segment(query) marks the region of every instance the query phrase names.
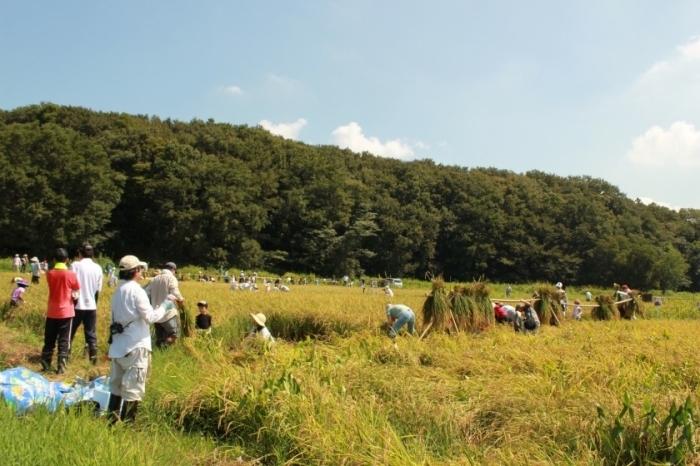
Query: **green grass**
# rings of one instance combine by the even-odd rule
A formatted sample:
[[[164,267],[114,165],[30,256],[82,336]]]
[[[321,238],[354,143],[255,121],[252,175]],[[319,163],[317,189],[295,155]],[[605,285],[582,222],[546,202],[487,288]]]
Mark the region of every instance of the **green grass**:
[[[507,326],[492,326],[484,333],[453,336],[433,331],[426,340],[400,336],[394,345],[383,329],[385,296],[337,286],[294,286],[291,293],[231,292],[225,284],[184,283],[180,286],[189,303],[207,299],[215,328],[210,336],[183,340],[171,350],[154,352],[151,377],[136,427],[110,429],[89,414],[39,413],[17,418],[6,407],[0,413],[3,429],[2,445],[11,445],[12,464],[62,464],[56,458],[78,457],[77,464],[110,464],[123,456],[121,464],[235,464],[235,458],[266,465],[561,464],[613,464],[624,448],[612,441],[600,446],[626,402],[641,416],[653,407],[662,420],[674,402],[680,406],[690,397],[694,404],[700,384],[700,354],[694,345],[700,322],[692,300],[667,300],[658,319],[594,322],[587,309],[581,322],[564,321],[560,327],[543,326],[538,337],[518,335]],[[3,361],[8,361],[14,347],[40,346],[46,288],[44,284],[27,290],[29,305],[1,327]],[[264,312],[277,342],[272,349],[241,343],[251,325],[249,313]],[[647,458],[662,458],[668,434],[654,423],[653,440],[635,448]],[[407,287],[397,292],[391,302],[405,303],[417,311],[425,300],[425,289]],[[106,361],[94,369],[74,353],[68,377],[107,374]],[[106,290],[99,304],[98,337],[105,336],[109,321],[108,302],[111,291]],[[647,427],[638,419],[630,419],[618,416],[625,432],[635,435]],[[514,287],[513,298],[527,297],[531,290],[526,286]],[[10,293],[9,277],[0,276],[0,293]],[[503,297],[505,285],[490,285],[493,297]],[[683,461],[694,462],[694,455],[685,448]],[[598,406],[608,415],[605,424],[599,419]],[[583,297],[569,290],[569,300]],[[36,362],[26,361],[27,367],[38,369]],[[611,290],[592,290],[596,294],[609,294]],[[108,348],[101,337],[100,352]]]

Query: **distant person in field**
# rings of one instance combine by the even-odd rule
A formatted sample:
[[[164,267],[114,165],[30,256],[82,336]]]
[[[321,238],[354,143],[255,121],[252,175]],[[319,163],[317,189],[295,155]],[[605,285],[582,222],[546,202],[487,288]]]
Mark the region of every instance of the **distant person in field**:
[[[195,319],[195,327],[198,332],[203,333],[211,333],[211,325],[212,319],[210,314],[208,314],[208,304],[206,300],[202,300],[197,303],[197,305],[199,312]]]
[[[23,254],[21,258],[21,264],[20,273],[26,273],[27,266],[28,264],[28,256],[27,254]]]
[[[384,289],[384,292],[387,297],[393,297],[394,295],[393,291],[390,287],[389,285],[386,285]]]
[[[26,279],[20,279],[20,281],[16,282],[16,288],[12,291],[10,301],[10,306],[13,307],[18,306],[26,302],[24,299],[24,294],[26,289],[30,286]]]
[[[535,310],[529,301],[523,301],[522,304],[519,304],[517,309],[522,313],[522,321],[519,326],[522,331],[526,334],[532,334],[534,335],[538,333],[540,328],[540,323],[539,318]]]
[[[510,285],[508,284],[507,283],[506,290],[506,297],[510,297],[512,293],[512,289]]]
[[[496,323],[504,323],[508,322],[508,315],[507,311],[503,308],[501,304],[495,301],[492,305],[494,312]]]
[[[84,243],[78,250],[78,260],[73,262],[70,268],[76,275],[80,284],[79,296],[75,304],[75,315],[73,319],[71,331],[71,346],[80,324],[83,326],[86,349],[90,361],[93,365],[97,365],[97,356],[96,313],[99,294],[102,290],[103,274],[101,266],[93,261],[94,254],[93,247],[88,243]]]
[[[253,326],[250,331],[248,336],[255,338],[260,338],[266,342],[273,343],[274,339],[270,333],[266,326],[266,319],[265,315],[261,313],[253,314],[251,313],[250,315],[253,321]]]
[[[51,364],[56,343],[58,343],[58,359],[57,374],[65,373],[70,351],[71,324],[75,315],[74,306],[74,296],[80,289],[80,284],[75,273],[69,270],[66,264],[69,255],[65,249],[59,248],[53,253],[54,268],[46,273],[46,280],[49,288],[49,292],[44,335],[44,345],[42,349],[40,362],[44,371],[50,371]]]
[[[588,289],[585,293],[585,298],[587,302],[590,302],[592,299],[592,294]]]
[[[566,292],[562,283],[558,282],[555,286],[556,286],[559,297],[560,307],[561,305],[562,313],[563,317],[566,317],[566,313],[568,305],[568,298]]]
[[[19,254],[15,254],[12,261],[13,272],[18,273],[20,273],[21,261]]]
[[[38,285],[40,282],[41,273],[41,269],[39,261],[37,257],[32,257],[30,260],[30,267],[32,279],[31,278],[32,284]]]
[[[408,333],[412,335],[415,334],[415,315],[412,309],[407,306],[400,304],[386,304],[385,311],[386,312],[387,326],[390,338],[395,338],[401,328],[405,325],[407,326]]]
[[[179,289],[179,284],[175,275],[176,269],[176,264],[172,262],[167,262],[160,274],[152,280],[145,288],[146,293],[150,299],[152,307],[165,301],[170,294],[177,298],[178,305],[182,305],[184,299]],[[154,326],[156,337],[156,347],[161,348],[167,348],[176,342],[180,335],[180,329],[178,312],[178,308],[172,308],[160,319],[155,322]]]
[[[574,302],[575,307],[572,313],[573,320],[580,321],[582,316],[582,312],[580,304],[580,302],[577,298]]]

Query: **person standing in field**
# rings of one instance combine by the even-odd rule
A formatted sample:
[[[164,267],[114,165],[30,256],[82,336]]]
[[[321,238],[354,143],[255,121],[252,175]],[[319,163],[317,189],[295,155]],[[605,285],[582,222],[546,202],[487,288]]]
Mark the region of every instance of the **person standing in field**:
[[[20,273],[26,273],[27,266],[28,262],[28,256],[27,254],[23,254],[21,258],[21,264]]]
[[[12,261],[13,272],[18,273],[20,273],[21,260],[19,254],[15,254],[15,255]]]
[[[415,315],[412,309],[407,306],[400,304],[386,304],[386,310],[387,326],[389,331],[389,335],[391,338],[395,338],[400,329],[405,325],[407,326],[408,333],[412,335],[415,334]]]
[[[393,291],[390,287],[389,285],[386,285],[384,289],[385,295],[385,296],[389,297],[393,297],[394,295]]]
[[[512,293],[512,289],[510,284],[507,284],[506,289],[506,297],[510,297]]]
[[[149,297],[138,282],[146,264],[133,255],[126,255],[119,261],[119,274],[120,282],[111,299],[111,314],[109,358],[111,359],[110,382],[110,396],[108,408],[111,423],[119,421],[134,421],[139,403],[144,395],[152,348],[149,324],[159,320],[175,307],[173,297],[165,299],[154,309],[149,302]]]
[[[572,316],[574,320],[579,321],[581,320],[582,314],[581,308],[580,306],[580,302],[577,298],[574,302],[575,307],[572,313]]]
[[[70,351],[70,341],[72,320],[75,315],[73,299],[73,294],[80,290],[80,284],[75,273],[69,270],[66,264],[68,257],[67,250],[60,248],[55,251],[53,257],[55,267],[46,274],[46,278],[49,289],[49,293],[45,327],[44,344],[41,354],[42,371],[50,371],[54,349],[58,341],[58,359],[57,374],[65,373]]]
[[[101,266],[93,261],[94,254],[93,247],[88,243],[84,243],[78,250],[78,261],[74,261],[71,265],[71,269],[76,275],[80,284],[79,296],[75,305],[75,316],[72,323],[71,336],[71,346],[79,326],[83,324],[86,351],[90,361],[93,365],[97,365],[97,354],[96,315],[99,294],[102,290],[103,274]]]
[[[587,302],[590,302],[592,299],[592,294],[588,289],[585,293],[585,298]]]
[[[150,299],[152,305],[164,302],[169,294],[176,297],[179,304],[183,303],[184,299],[179,289],[179,284],[177,279],[174,274],[176,270],[176,264],[172,262],[168,262],[162,270],[160,274],[152,280],[145,288],[146,293]],[[174,344],[180,334],[179,318],[177,307],[169,310],[167,314],[157,321],[154,325],[156,337],[156,347],[161,348],[166,348]]]
[[[40,283],[41,269],[40,264],[37,257],[32,257],[30,260],[30,267],[32,278],[32,283],[37,285]]]

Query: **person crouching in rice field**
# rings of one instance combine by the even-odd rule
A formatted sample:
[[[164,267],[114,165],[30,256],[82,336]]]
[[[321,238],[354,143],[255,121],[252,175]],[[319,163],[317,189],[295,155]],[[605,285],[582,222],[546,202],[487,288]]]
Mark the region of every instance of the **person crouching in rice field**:
[[[523,315],[518,320],[520,321],[514,324],[514,329],[517,325],[516,331],[521,330],[526,334],[537,334],[540,328],[540,323],[539,318],[535,310],[529,301],[524,301],[515,308]]]
[[[395,338],[400,329],[405,325],[407,325],[408,334],[415,335],[415,315],[412,309],[407,306],[400,304],[386,304],[386,310],[387,326],[389,331],[389,335],[391,338]]]
[[[10,307],[16,307],[26,302],[23,297],[26,289],[30,286],[26,279],[21,279],[18,281],[12,281],[16,283],[16,288],[12,291],[10,301]]]
[[[152,348],[149,324],[156,322],[174,308],[177,298],[172,295],[166,298],[154,308],[150,303],[148,295],[138,282],[146,264],[133,255],[126,255],[119,261],[119,274],[120,282],[111,299],[111,315],[109,356],[111,363],[109,383],[110,393],[108,408],[111,424],[120,420],[125,422],[134,421],[139,403],[145,393],[145,387],[150,361]]]
[[[250,314],[254,324],[249,333],[248,337],[254,337],[261,338],[265,341],[272,343],[274,340],[266,326],[266,316],[260,312],[256,314]]]
[[[195,319],[195,327],[198,333],[211,334],[211,322],[212,320],[211,315],[208,314],[208,305],[207,301],[202,300],[197,303],[197,305],[199,312]]]
[[[508,321],[508,314],[507,312],[502,306],[499,302],[495,302],[492,304],[495,316],[496,323],[507,323]]]

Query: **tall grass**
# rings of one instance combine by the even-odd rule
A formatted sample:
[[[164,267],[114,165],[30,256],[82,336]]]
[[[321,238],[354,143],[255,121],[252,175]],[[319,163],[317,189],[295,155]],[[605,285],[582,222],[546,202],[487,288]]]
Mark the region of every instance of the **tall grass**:
[[[24,419],[0,410],[4,433],[1,442],[21,442],[11,458],[26,454],[30,464],[45,464],[50,447],[61,448],[89,464],[110,464],[118,446],[130,445],[122,455],[126,464],[234,464],[239,454],[247,461],[273,465],[460,464],[614,464],[615,448],[604,454],[600,449],[601,427],[596,405],[608,413],[619,413],[627,402],[640,413],[646,412],[644,406],[654,406],[665,415],[674,400],[695,400],[700,384],[700,355],[694,344],[698,321],[685,302],[666,302],[661,311],[685,318],[595,322],[588,314],[581,322],[563,321],[560,327],[544,326],[537,336],[523,336],[501,326],[491,326],[479,335],[432,333],[424,341],[408,336],[391,341],[380,328],[385,321],[384,306],[389,299],[379,294],[363,294],[359,288],[295,286],[290,293],[231,292],[225,284],[184,283],[180,288],[188,301],[208,300],[213,321],[212,335],[184,339],[167,351],[155,351],[142,412],[135,428],[106,429],[99,419],[41,412]],[[28,289],[29,305],[1,327],[0,360],[10,358],[14,349],[40,342],[45,285]],[[241,344],[251,324],[249,313],[265,312],[277,345],[264,351]],[[106,374],[109,365],[101,361],[95,370],[74,356],[67,377]],[[390,299],[416,309],[425,299],[425,290],[403,289]],[[106,289],[99,303],[98,336],[107,335],[110,290]],[[37,453],[27,453],[35,439],[48,444]],[[0,292],[10,293],[9,276],[0,278]],[[95,442],[85,439],[84,429],[94,431]],[[684,462],[694,459],[690,450],[682,451]],[[164,438],[173,452],[160,450]],[[38,363],[26,360],[25,365],[38,370]],[[65,439],[70,445],[62,448],[58,439]],[[38,421],[25,430],[29,418]],[[103,452],[92,452],[104,442]],[[107,350],[101,337],[101,351]]]

